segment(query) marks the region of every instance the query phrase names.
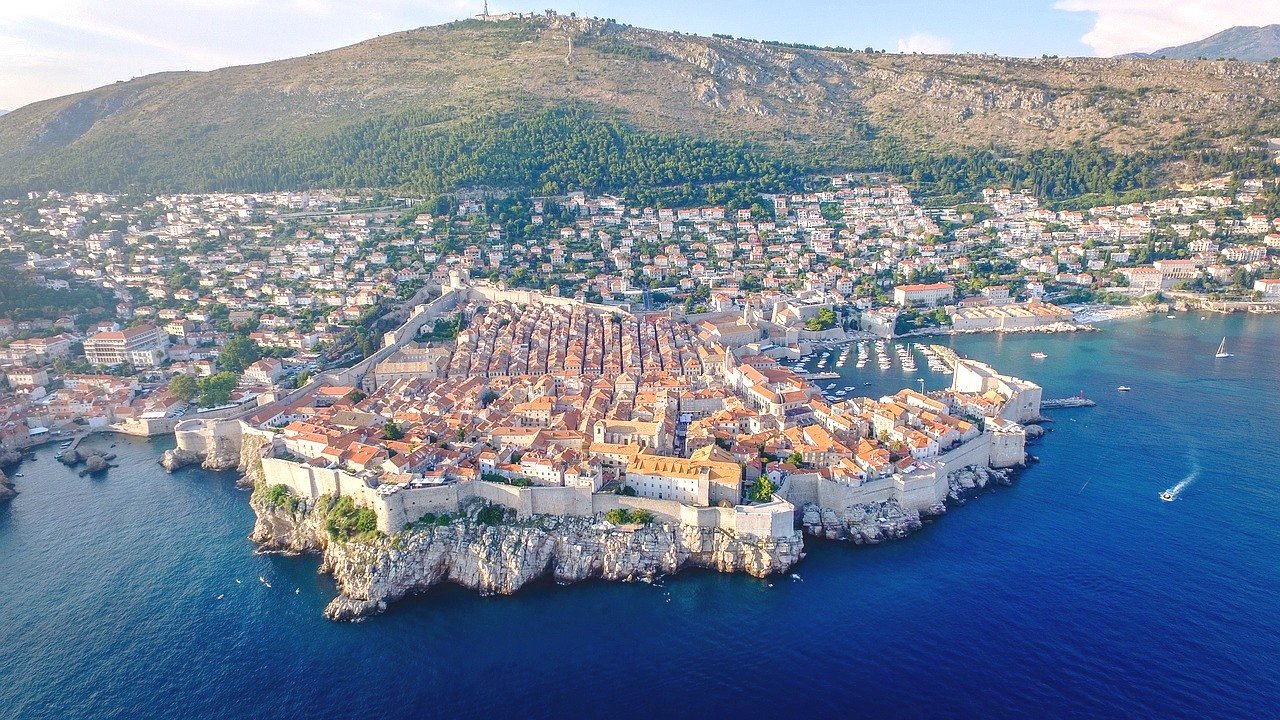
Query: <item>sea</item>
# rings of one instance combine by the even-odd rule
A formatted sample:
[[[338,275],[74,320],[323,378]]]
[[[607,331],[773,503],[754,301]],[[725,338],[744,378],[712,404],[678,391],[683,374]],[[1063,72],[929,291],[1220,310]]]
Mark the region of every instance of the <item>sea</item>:
[[[54,461],[55,446],[18,469],[20,495],[0,512],[0,718],[444,718],[497,717],[1244,718],[1280,716],[1280,405],[1279,317],[1154,315],[1104,324],[1098,333],[940,338],[957,351],[1043,385],[1046,398],[1083,394],[1098,401],[1095,408],[1050,411],[1049,432],[1030,449],[1037,458],[1010,487],[992,490],[938,518],[905,540],[869,547],[811,540],[795,574],[762,580],[695,570],[651,584],[540,584],[508,597],[483,597],[449,585],[394,605],[383,615],[355,624],[329,622],[321,614],[335,589],[314,558],[259,554],[247,539],[254,517],[232,474],[191,469],[168,475],[155,462],[168,443],[104,435],[91,441],[117,454],[119,466],[101,478],[83,478]],[[900,367],[855,369],[852,359],[841,369],[843,384],[877,395],[919,385]],[[928,390],[946,386],[916,356]],[[1233,358],[1213,357],[1224,335]],[[1158,494],[1177,485],[1177,500],[1162,503]]]

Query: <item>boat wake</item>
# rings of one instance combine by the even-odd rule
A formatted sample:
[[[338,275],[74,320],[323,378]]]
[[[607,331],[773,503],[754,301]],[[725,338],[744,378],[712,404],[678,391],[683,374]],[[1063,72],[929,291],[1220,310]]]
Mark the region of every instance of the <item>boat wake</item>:
[[[1195,480],[1198,474],[1198,470],[1193,470],[1189,475],[1170,488],[1161,493],[1161,499],[1168,501],[1172,501],[1178,498],[1181,493]]]

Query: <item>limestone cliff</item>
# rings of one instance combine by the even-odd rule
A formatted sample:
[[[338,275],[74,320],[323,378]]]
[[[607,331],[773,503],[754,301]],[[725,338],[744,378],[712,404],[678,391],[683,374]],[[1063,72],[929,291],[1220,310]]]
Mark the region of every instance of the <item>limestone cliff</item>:
[[[948,478],[949,484],[947,503],[934,506],[925,512],[904,508],[895,500],[877,504],[863,504],[841,509],[825,508],[810,504],[801,509],[802,530],[808,535],[835,540],[845,540],[858,544],[877,544],[887,540],[903,538],[922,527],[924,518],[940,515],[946,512],[949,505],[959,505],[991,485],[1008,485],[1012,483],[1011,472],[975,467],[955,472]]]
[[[179,448],[173,448],[163,452],[158,462],[170,473],[185,467],[198,464],[202,462],[202,457],[197,453]]]
[[[0,503],[6,503],[16,497],[17,492],[14,486],[8,479],[4,472],[0,470]]]
[[[296,500],[271,506],[262,492],[256,492],[251,502],[258,516],[251,539],[268,549],[323,553],[322,570],[333,574],[341,593],[326,607],[326,615],[335,620],[352,620],[384,610],[388,603],[447,581],[488,594],[509,594],[542,577],[550,576],[563,583],[588,579],[627,580],[677,572],[686,567],[700,567],[725,572],[743,572],[759,577],[784,572],[803,557],[803,538],[798,532],[786,538],[754,538],[725,531],[665,523],[620,529],[597,518],[539,516],[529,522],[486,524],[477,519],[478,504],[446,524],[413,528],[389,537],[332,540],[325,528],[326,497],[314,502]]]
[[[212,433],[208,439],[208,446],[205,453],[202,467],[209,470],[230,470],[239,468],[242,446],[240,434],[226,435],[219,433]]]

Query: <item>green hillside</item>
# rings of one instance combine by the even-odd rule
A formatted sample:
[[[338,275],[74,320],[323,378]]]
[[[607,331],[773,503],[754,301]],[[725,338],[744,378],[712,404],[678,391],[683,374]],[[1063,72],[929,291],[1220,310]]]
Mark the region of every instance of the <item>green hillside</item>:
[[[431,193],[467,188],[500,188],[547,192],[581,189],[688,197],[693,184],[737,182],[775,189],[816,168],[891,169],[916,178],[926,192],[963,193],[978,181],[1016,182],[1058,197],[1080,192],[1119,192],[1151,185],[1157,178],[1201,173],[1234,166],[1257,172],[1268,167],[1261,141],[1280,132],[1280,66],[1150,60],[900,55],[657,32],[600,20],[540,16],[498,23],[466,21],[389,35],[321,54],[203,73],[162,73],[30,105],[0,117],[0,193],[40,189],[254,190],[313,187],[377,187]]]

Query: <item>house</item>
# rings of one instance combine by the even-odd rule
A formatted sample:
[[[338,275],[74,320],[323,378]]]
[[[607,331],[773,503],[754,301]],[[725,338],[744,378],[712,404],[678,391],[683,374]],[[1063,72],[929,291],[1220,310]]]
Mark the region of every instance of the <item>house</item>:
[[[283,374],[283,367],[281,362],[274,358],[263,358],[253,363],[244,370],[243,379],[248,383],[260,385],[273,385],[278,378]]]
[[[1257,292],[1261,293],[1265,298],[1280,298],[1280,279],[1270,278],[1256,280],[1253,289]]]
[[[918,306],[931,307],[954,300],[955,294],[955,287],[952,283],[940,282],[931,284],[914,284],[895,286],[894,291],[894,303],[901,307],[913,307]]]
[[[154,325],[144,324],[123,330],[98,333],[84,341],[85,359],[93,365],[112,366],[128,363],[136,367],[145,368],[158,367],[167,357],[168,335]]]

